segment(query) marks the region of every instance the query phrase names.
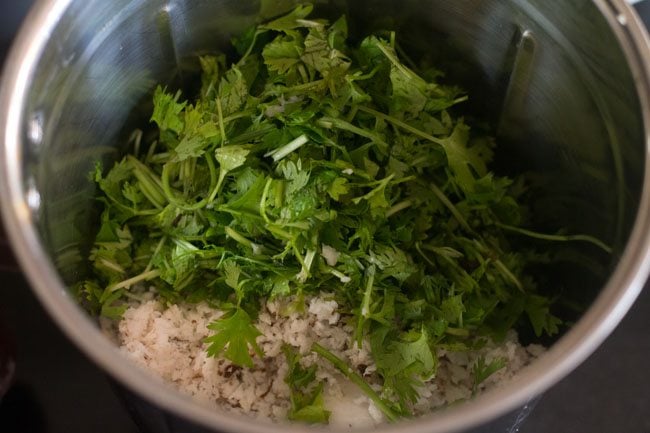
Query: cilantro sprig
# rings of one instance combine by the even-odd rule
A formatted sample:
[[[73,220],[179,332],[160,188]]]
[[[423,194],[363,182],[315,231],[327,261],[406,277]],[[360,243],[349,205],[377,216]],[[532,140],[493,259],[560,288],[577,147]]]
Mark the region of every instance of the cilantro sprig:
[[[469,128],[471,122],[460,115],[468,96],[460,88],[444,84],[441,71],[407,66],[400,58],[392,32],[370,35],[357,44],[349,43],[345,16],[334,22],[311,18],[312,6],[303,4],[286,15],[253,28],[236,40],[237,58],[218,55],[200,57],[201,89],[195,96],[158,87],[153,94],[152,134],[137,133],[134,150],[106,172],[100,164],[93,173],[104,212],[90,257],[95,276],[79,285],[79,292],[90,309],[110,317],[120,317],[129,298],[138,298],[144,287],[153,287],[160,298],[169,303],[207,301],[227,312],[209,327],[215,333],[206,340],[210,356],[223,356],[240,366],[253,366],[254,356],[264,355],[255,340],[260,334],[254,324],[261,300],[290,296],[297,311],[305,295],[325,290],[334,294],[344,316],[356,325],[354,344],[368,341],[384,388],[379,393],[325,348],[315,344],[314,350],[365,391],[390,420],[409,413],[422,384],[436,375],[438,349],[471,350],[487,335],[496,338],[515,326],[530,326],[536,335],[557,333],[563,322],[553,314],[553,298],[541,292],[527,271],[527,255],[512,249],[509,236],[522,235],[545,241],[587,241],[605,250],[609,247],[588,236],[544,235],[525,228],[525,212],[513,180],[490,172],[495,141]],[[290,368],[288,381],[292,391],[291,417],[311,422],[327,421],[320,386],[306,384],[314,378],[313,371],[300,366],[298,357],[285,349]],[[475,365],[476,386],[502,364]]]

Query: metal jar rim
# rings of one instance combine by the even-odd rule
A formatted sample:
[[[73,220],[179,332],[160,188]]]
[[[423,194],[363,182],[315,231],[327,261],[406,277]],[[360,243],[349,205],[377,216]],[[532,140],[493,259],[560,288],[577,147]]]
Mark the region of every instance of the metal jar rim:
[[[0,151],[0,190],[2,217],[15,253],[28,279],[41,302],[68,336],[93,360],[113,376],[150,401],[165,409],[208,427],[245,433],[280,433],[304,431],[304,427],[264,424],[241,417],[226,415],[200,405],[127,362],[120,350],[106,339],[88,317],[75,303],[41,245],[26,202],[21,169],[22,154],[21,127],[23,123],[25,99],[33,73],[47,40],[72,0],[40,0],[32,10],[21,30],[6,64],[0,95],[0,132],[2,136]],[[639,209],[629,241],[618,265],[597,299],[576,325],[570,330],[540,359],[507,384],[462,405],[446,409],[426,417],[374,429],[380,432],[427,433],[458,431],[476,426],[525,403],[527,399],[544,391],[570,372],[592,353],[612,331],[624,316],[644,286],[650,267],[650,110],[650,42],[642,24],[631,6],[623,0],[594,0],[618,38],[635,80],[645,128],[645,172]]]

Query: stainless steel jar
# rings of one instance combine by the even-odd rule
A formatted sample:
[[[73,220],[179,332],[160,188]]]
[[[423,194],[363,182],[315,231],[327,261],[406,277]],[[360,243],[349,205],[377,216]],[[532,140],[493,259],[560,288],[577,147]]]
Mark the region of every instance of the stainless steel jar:
[[[541,194],[536,213],[549,224],[597,236],[614,246],[615,254],[607,258],[590,249],[567,250],[567,257],[578,257],[553,280],[584,294],[590,306],[571,329],[549,348],[549,352],[512,382],[471,401],[421,419],[389,425],[379,430],[406,433],[455,431],[478,425],[524,403],[559,380],[588,356],[620,321],[642,288],[650,268],[649,138],[650,132],[650,50],[646,35],[631,8],[622,0],[318,0],[316,5],[327,14],[348,13],[353,31],[394,28],[413,55],[433,54],[448,65],[448,74],[465,85],[473,99],[472,110],[494,123],[510,163],[541,178]],[[0,109],[0,187],[3,215],[13,247],[38,296],[63,329],[87,354],[118,380],[155,404],[195,422],[221,431],[277,433],[305,428],[261,424],[206,408],[162,385],[126,360],[68,294],[66,286],[83,275],[84,259],[97,221],[93,204],[93,184],[86,178],[96,160],[114,160],[120,153],[128,126],[143,116],[136,109],[157,82],[180,82],[192,73],[194,55],[223,47],[229,37],[262,17],[273,15],[291,6],[293,0],[112,0],[41,0],[22,29],[4,73]]]

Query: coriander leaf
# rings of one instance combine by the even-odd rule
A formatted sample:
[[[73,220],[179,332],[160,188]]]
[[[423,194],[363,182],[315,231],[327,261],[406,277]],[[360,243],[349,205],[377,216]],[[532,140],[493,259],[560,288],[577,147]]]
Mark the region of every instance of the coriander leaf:
[[[297,221],[309,218],[316,214],[320,202],[318,197],[318,193],[312,188],[304,188],[297,191],[293,194],[291,201],[288,201],[282,210],[281,213],[282,218],[292,221]]]
[[[120,300],[124,294],[120,291],[116,291],[103,302],[101,309],[101,315],[110,319],[119,320],[127,309],[128,305]]]
[[[131,252],[133,239],[128,226],[120,227],[115,221],[110,218],[109,214],[105,211],[102,215],[103,222],[92,249],[89,257],[93,264],[95,271],[111,282],[121,280],[126,274],[128,269],[133,263]]]
[[[374,247],[370,253],[368,259],[370,263],[374,264],[380,269],[383,276],[388,277],[392,277],[401,282],[406,281],[413,273],[417,272],[418,268],[414,264],[411,258],[402,250],[396,247],[385,246],[380,244]]]
[[[231,145],[218,148],[215,151],[215,156],[220,165],[220,169],[226,173],[240,167],[245,164],[247,156],[249,155],[250,151],[246,146],[238,145]]]
[[[161,131],[169,130],[179,134],[183,129],[184,123],[180,115],[187,103],[186,102],[178,103],[181,94],[179,90],[176,94],[167,93],[160,85],[155,89],[153,102],[154,108],[151,120],[157,124]]]
[[[204,341],[208,346],[207,351],[208,355],[214,357],[223,353],[224,357],[236,365],[244,367],[253,367],[253,361],[249,352],[249,346],[258,356],[262,357],[263,353],[256,341],[257,336],[262,335],[252,323],[250,316],[242,308],[237,308],[234,312],[226,317],[220,318],[208,325],[208,329],[215,331],[214,335],[207,337]]]
[[[256,26],[251,26],[239,35],[234,35],[231,41],[232,45],[240,56],[244,56],[248,51],[254,43],[258,33]]]
[[[182,139],[175,149],[176,155],[175,161],[183,161],[189,158],[201,156],[205,151],[206,143],[205,139],[199,136],[193,135],[195,136],[187,136]]]
[[[237,66],[233,66],[230,70],[228,70],[219,85],[219,96],[223,112],[223,116],[228,116],[235,113],[243,107],[248,97],[248,86],[241,71]]]
[[[257,214],[259,213],[259,208],[264,189],[267,179],[264,175],[257,175],[254,181],[247,189],[238,191],[240,193],[231,197],[230,201],[226,204],[228,209],[237,210],[242,210]]]
[[[115,220],[111,218],[110,213],[106,210],[103,211],[101,218],[102,223],[95,239],[95,246],[112,247],[120,249],[127,248],[131,243],[133,239],[130,230],[127,226],[121,227]]]
[[[550,336],[557,334],[559,330],[558,326],[563,322],[561,320],[550,313],[550,300],[546,297],[534,294],[530,294],[526,299],[525,306],[524,305],[525,311],[529,318],[536,335],[540,336],[544,333]]]
[[[190,158],[195,158],[203,155],[208,147],[216,142],[216,138],[221,136],[216,123],[210,120],[204,120],[204,117],[210,117],[209,113],[202,104],[198,103],[194,106],[190,105],[186,107],[184,113],[185,125],[181,140],[174,148],[175,155],[174,161],[180,162]]]
[[[328,30],[328,40],[330,47],[342,51],[347,48],[348,28],[347,17],[343,15],[331,25]]]
[[[220,190],[223,183],[228,173],[240,167],[245,164],[247,156],[249,155],[250,151],[246,146],[240,145],[232,145],[228,146],[220,147],[215,150],[215,159],[219,162],[220,166],[219,176],[217,185],[210,198],[212,200]]]
[[[460,122],[456,126],[451,136],[447,138],[443,139],[445,151],[446,152],[450,167],[455,176],[455,181],[465,193],[474,191],[476,179],[473,173],[476,173],[480,177],[487,175],[487,169],[485,163],[475,152],[472,148],[468,148],[469,136],[469,129],[464,123]]]
[[[237,298],[237,303],[239,304],[243,301],[245,294],[244,290],[244,286],[247,280],[241,280],[242,268],[233,260],[228,260],[224,261],[223,266],[225,277],[225,283],[235,291]]]
[[[224,264],[225,281],[227,285],[236,290],[238,289],[239,278],[241,273],[241,268],[237,264],[237,263],[232,260],[227,260]]]
[[[378,186],[372,189],[371,191],[364,195],[353,199],[353,203],[358,204],[363,200],[367,200],[374,215],[381,215],[381,211],[390,207],[390,204],[386,198],[385,192],[386,188],[395,175],[390,175],[381,181]]]
[[[309,181],[310,177],[310,172],[306,170],[299,170],[296,174],[289,178],[287,177],[288,183],[285,189],[286,199],[289,200],[299,191],[306,187]]]
[[[123,199],[122,190],[124,183],[132,179],[133,179],[133,165],[125,158],[115,164],[111,170],[107,173],[105,177],[102,177],[102,169],[100,164],[96,165],[94,178],[100,188],[106,196],[108,198],[115,204],[121,207],[121,210],[130,210],[131,208],[130,204]]]
[[[265,281],[267,288],[266,290],[269,294],[270,299],[275,299],[281,297],[288,296],[292,293],[291,280],[295,274],[293,271],[290,276],[286,275],[279,275],[274,278]]]
[[[91,280],[87,280],[73,285],[73,292],[78,300],[85,308],[89,309],[92,313],[97,314],[101,313],[102,303],[100,300],[104,291],[99,285],[97,281]]]
[[[299,21],[304,19],[312,13],[313,5],[308,4],[306,5],[299,5],[289,13],[275,20],[259,26],[260,29],[265,29],[285,32],[303,26]]]
[[[122,194],[126,199],[130,201],[134,209],[136,209],[140,203],[144,202],[144,196],[141,189],[127,181],[123,185],[122,190]]]
[[[451,296],[443,300],[441,305],[441,309],[443,317],[446,321],[452,324],[456,324],[463,327],[463,314],[466,310],[463,301],[463,295],[454,295],[456,296]]]
[[[477,392],[480,385],[492,375],[498,371],[506,367],[507,363],[507,358],[497,358],[493,360],[488,364],[483,356],[480,356],[476,361],[472,367],[473,379],[473,384],[472,391],[474,395]]]
[[[391,64],[380,48],[382,42],[375,36],[371,35],[363,39],[359,47],[355,52],[355,56],[360,66],[361,70],[365,73],[374,73],[374,79],[365,81],[364,84],[367,92],[372,96],[373,100],[380,101],[384,103],[388,100],[387,96],[390,89],[387,85],[390,79],[389,76],[391,68]]]
[[[166,234],[173,237],[182,238],[197,236],[205,230],[205,222],[197,215],[193,212],[185,211],[175,206],[170,204],[163,209],[154,219],[156,225]]]
[[[323,383],[316,379],[316,365],[312,365],[306,368],[302,366],[300,362],[301,358],[300,354],[292,347],[285,344],[282,348],[289,367],[284,380],[289,385],[291,405],[288,416],[289,420],[301,421],[309,423],[328,423],[330,412],[324,408],[323,396]]]
[[[384,390],[385,394],[393,396],[398,400],[401,411],[407,412],[409,403],[415,403],[419,397],[418,389],[423,385],[423,381],[428,380],[435,375],[437,364],[437,359],[432,352],[428,342],[428,336],[424,328],[421,332],[415,333],[418,337],[409,336],[413,341],[404,341],[393,336],[394,331],[384,326],[376,330],[371,335],[371,348],[378,370],[384,378]]]
[[[340,78],[344,76],[350,65],[349,61],[344,54],[334,48],[330,47],[324,27],[316,26],[309,29],[309,32],[304,42],[304,52],[301,57],[302,61],[308,66],[319,72],[329,83],[330,90],[334,90],[336,85],[341,81]]]
[[[425,81],[422,77],[406,66],[400,61],[394,49],[382,41],[375,41],[379,50],[386,56],[391,63],[390,76],[392,87],[392,96],[390,110],[393,115],[401,117],[401,113],[408,113],[413,117],[418,117],[425,110],[432,112],[438,112],[454,105],[465,99],[461,98],[456,99],[458,91],[452,88],[448,89],[438,85]]]
[[[334,180],[330,185],[327,190],[327,192],[331,198],[335,200],[335,201],[339,201],[342,195],[346,195],[349,191],[348,182],[346,178],[339,177]]]
[[[466,195],[468,202],[479,204],[487,204],[499,202],[505,197],[512,182],[509,178],[503,177],[495,178],[494,173],[488,173],[487,175],[479,179],[477,179],[474,185],[474,191]]]
[[[370,177],[374,179],[376,178],[381,168],[378,164],[373,161],[366,156],[363,157],[362,163],[363,167]],[[379,190],[382,186],[380,183],[380,187],[376,188],[376,190]]]
[[[347,105],[348,103],[357,104],[357,105],[372,101],[372,99],[359,85],[355,83],[355,76],[348,74],[345,77],[345,83],[341,83],[342,88],[338,90],[341,100],[342,105]]]
[[[437,361],[434,357],[428,342],[428,336],[425,330],[422,330],[419,336],[415,341],[408,342],[397,340],[387,342],[387,347],[381,352],[377,358],[378,366],[387,374],[391,376],[399,375],[406,371],[412,374],[418,375],[420,379],[426,380],[432,377],[435,371]]]
[[[390,109],[392,114],[397,114],[406,112],[415,117],[419,115],[425,107],[429,99],[426,93],[427,84],[424,80],[402,65],[392,65],[390,73],[390,77],[392,88],[392,97]]]
[[[314,391],[312,395],[300,400],[296,405],[295,403],[296,408],[291,410],[288,415],[288,420],[301,421],[313,424],[319,423],[326,424],[328,423],[331,412],[325,409],[324,410],[323,389],[323,384],[321,383]]]
[[[302,54],[304,50],[303,43],[298,33],[295,37],[283,36],[279,36],[273,41],[265,46],[262,52],[265,64],[269,70],[278,74],[285,74],[300,63]]]
[[[201,255],[201,250],[190,243],[179,239],[173,239],[174,246],[161,252],[158,256],[154,258],[153,263],[160,272],[160,277],[176,290],[179,291],[186,287],[195,278],[195,270],[197,266],[197,257]]]
[[[202,99],[207,100],[214,98],[217,87],[220,77],[222,71],[225,70],[225,56],[221,55],[217,56],[208,55],[204,56],[199,56],[199,60],[202,72],[201,77],[202,86],[201,89],[201,95]]]

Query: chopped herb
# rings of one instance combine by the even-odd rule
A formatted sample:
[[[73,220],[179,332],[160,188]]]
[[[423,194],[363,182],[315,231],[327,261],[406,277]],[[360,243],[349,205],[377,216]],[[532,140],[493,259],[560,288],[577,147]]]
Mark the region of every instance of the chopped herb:
[[[167,303],[208,301],[227,313],[208,327],[215,333],[206,339],[209,356],[222,356],[239,366],[253,366],[253,356],[263,356],[252,317],[263,299],[294,296],[294,311],[300,311],[303,296],[325,290],[334,294],[344,316],[356,325],[355,344],[368,342],[384,387],[379,394],[331,352],[317,344],[312,349],[360,387],[391,421],[409,413],[421,385],[436,374],[439,349],[470,350],[480,337],[504,335],[511,327],[528,326],[538,335],[556,335],[563,322],[553,314],[553,298],[541,292],[527,271],[528,255],[512,249],[508,236],[526,236],[547,241],[588,241],[609,252],[608,247],[590,236],[545,235],[526,229],[525,210],[512,180],[489,172],[495,141],[469,128],[471,123],[459,115],[467,94],[440,81],[441,72],[426,73],[405,65],[395,49],[395,35],[369,36],[356,45],[348,41],[344,17],[334,23],[309,18],[313,8],[309,4],[246,32],[235,43],[239,58],[227,60],[224,55],[201,56],[201,90],[196,96],[155,88],[151,121],[159,128],[155,139],[138,141],[138,149],[105,172],[99,164],[93,174],[103,209],[101,225],[89,258],[95,275],[76,290],[93,311],[115,319],[123,313],[128,299],[151,287]],[[286,380],[291,390],[290,418],[310,422],[327,422],[328,412],[323,408],[322,385],[315,382],[314,367],[303,368],[297,353],[284,349],[290,368]],[[503,366],[502,360],[474,365],[474,388]]]
[[[324,408],[323,399],[323,383],[316,380],[316,365],[312,365],[306,368],[301,365],[301,355],[292,347],[284,344],[283,351],[286,358],[288,366],[288,371],[284,381],[289,385],[291,396],[290,395],[291,407],[288,414],[288,419],[310,423],[328,423],[330,412]]]
[[[261,356],[262,352],[256,342],[256,337],[262,334],[252,325],[250,316],[241,308],[237,308],[229,317],[218,319],[209,326],[209,329],[215,331],[215,334],[207,338],[205,342],[209,344],[207,351],[208,355],[213,356],[219,355],[223,352],[225,358],[237,365],[251,367],[253,366],[253,362],[249,352],[249,347],[253,349],[257,354]]]
[[[491,376],[498,371],[504,368],[506,365],[507,360],[504,358],[498,358],[487,363],[484,357],[479,357],[476,361],[472,368],[473,376],[473,394],[476,394],[480,385]]]

